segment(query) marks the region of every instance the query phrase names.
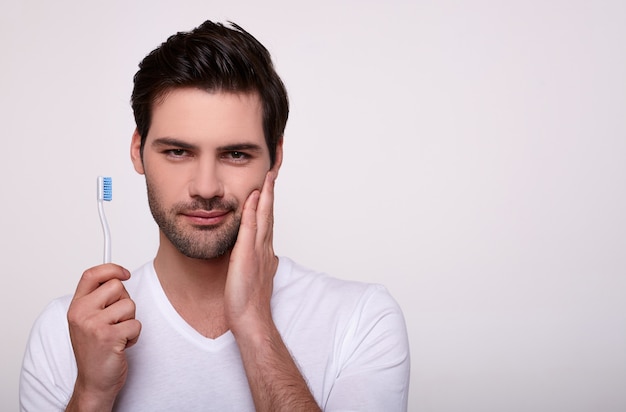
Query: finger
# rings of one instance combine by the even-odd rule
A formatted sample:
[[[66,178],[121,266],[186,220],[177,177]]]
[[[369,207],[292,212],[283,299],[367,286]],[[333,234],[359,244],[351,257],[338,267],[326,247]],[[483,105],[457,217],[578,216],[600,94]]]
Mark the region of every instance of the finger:
[[[92,292],[90,298],[92,301],[94,306],[103,309],[122,299],[128,299],[130,297],[122,282],[117,279],[112,279],[105,282]]]
[[[142,325],[138,320],[134,319],[130,319],[123,322],[121,322],[115,325],[114,326],[119,336],[125,339],[125,345],[124,349],[133,346],[138,340],[141,331]]]
[[[136,307],[134,301],[131,299],[121,299],[106,308],[101,314],[102,318],[101,319],[104,323],[111,324],[116,324],[127,320],[134,319],[135,315]]]
[[[78,284],[74,295],[74,299],[80,298],[94,291],[102,284],[112,279],[125,280],[130,279],[130,272],[121,266],[114,264],[105,264],[90,268],[84,272]]]
[[[235,248],[242,247],[239,245],[244,245],[253,248],[256,237],[257,229],[257,222],[256,213],[260,195],[259,190],[254,190],[247,198],[243,208],[241,222]]]
[[[274,171],[269,171],[266,176],[258,204],[257,211],[256,213],[259,239],[263,241],[271,240],[273,232],[273,219],[274,193],[276,174]]]

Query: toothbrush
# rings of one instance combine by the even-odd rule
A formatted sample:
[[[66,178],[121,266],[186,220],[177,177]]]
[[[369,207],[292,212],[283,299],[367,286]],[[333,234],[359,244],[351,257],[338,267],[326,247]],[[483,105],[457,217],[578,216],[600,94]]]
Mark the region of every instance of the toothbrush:
[[[98,176],[97,181],[97,195],[98,209],[104,235],[104,254],[103,263],[111,263],[111,241],[109,228],[104,210],[103,201],[112,201],[112,181],[111,177]]]

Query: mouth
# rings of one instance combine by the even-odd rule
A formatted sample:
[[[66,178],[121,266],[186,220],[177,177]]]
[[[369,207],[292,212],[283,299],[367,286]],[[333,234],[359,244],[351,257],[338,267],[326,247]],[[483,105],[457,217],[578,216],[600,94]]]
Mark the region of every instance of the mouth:
[[[213,226],[218,225],[224,221],[228,216],[232,212],[229,210],[193,210],[189,211],[185,211],[180,213],[181,216],[190,223],[197,226]]]

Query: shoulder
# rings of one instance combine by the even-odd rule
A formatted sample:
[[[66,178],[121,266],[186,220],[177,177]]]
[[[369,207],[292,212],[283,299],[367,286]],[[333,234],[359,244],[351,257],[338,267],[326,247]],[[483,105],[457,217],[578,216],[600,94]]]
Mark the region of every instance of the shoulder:
[[[68,294],[54,299],[47,304],[36,319],[34,323],[33,329],[47,329],[51,332],[59,331],[63,331],[64,328],[60,328],[58,327],[61,322],[64,326],[67,322],[66,318],[68,309],[71,303],[73,296]]]
[[[72,295],[67,295],[52,300],[40,313],[32,326],[29,339],[29,344],[31,348],[36,348],[35,352],[40,353],[52,352],[57,349],[59,345],[65,345],[69,340],[69,333],[67,321],[67,312],[72,300]]]
[[[410,358],[408,338],[404,316],[397,302],[383,285],[363,282],[345,280],[305,268],[286,258],[282,258],[276,280],[272,308],[276,323],[287,345],[311,382],[318,378],[332,383],[332,394],[326,394],[324,403],[329,410],[356,410],[354,404],[363,405],[357,410],[388,410],[390,404],[394,410],[406,410],[406,394],[410,370]]]
[[[309,307],[319,316],[326,314],[336,319],[341,318],[353,321],[367,317],[373,319],[391,315],[397,318],[398,322],[403,324],[404,320],[400,307],[384,285],[378,284],[341,279],[322,272],[315,271],[299,264],[288,258],[281,257],[279,268],[275,281],[275,291],[274,298],[281,304],[287,302],[291,305],[295,305],[303,309]]]
[[[363,300],[373,299],[375,302],[381,300],[389,300],[393,301],[393,299],[384,285],[343,279],[305,267],[286,257],[281,257],[278,271],[275,280],[275,290],[279,293],[285,290],[291,290],[296,292],[321,293],[331,298],[341,297],[343,301],[352,299]]]

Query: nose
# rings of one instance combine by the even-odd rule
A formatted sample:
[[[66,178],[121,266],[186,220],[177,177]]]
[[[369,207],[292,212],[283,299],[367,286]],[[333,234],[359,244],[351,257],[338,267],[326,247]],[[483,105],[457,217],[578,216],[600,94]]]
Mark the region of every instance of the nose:
[[[210,199],[216,197],[223,197],[224,193],[223,183],[218,168],[217,162],[214,161],[198,160],[194,166],[189,187],[189,193],[191,197],[200,197],[206,199]]]

